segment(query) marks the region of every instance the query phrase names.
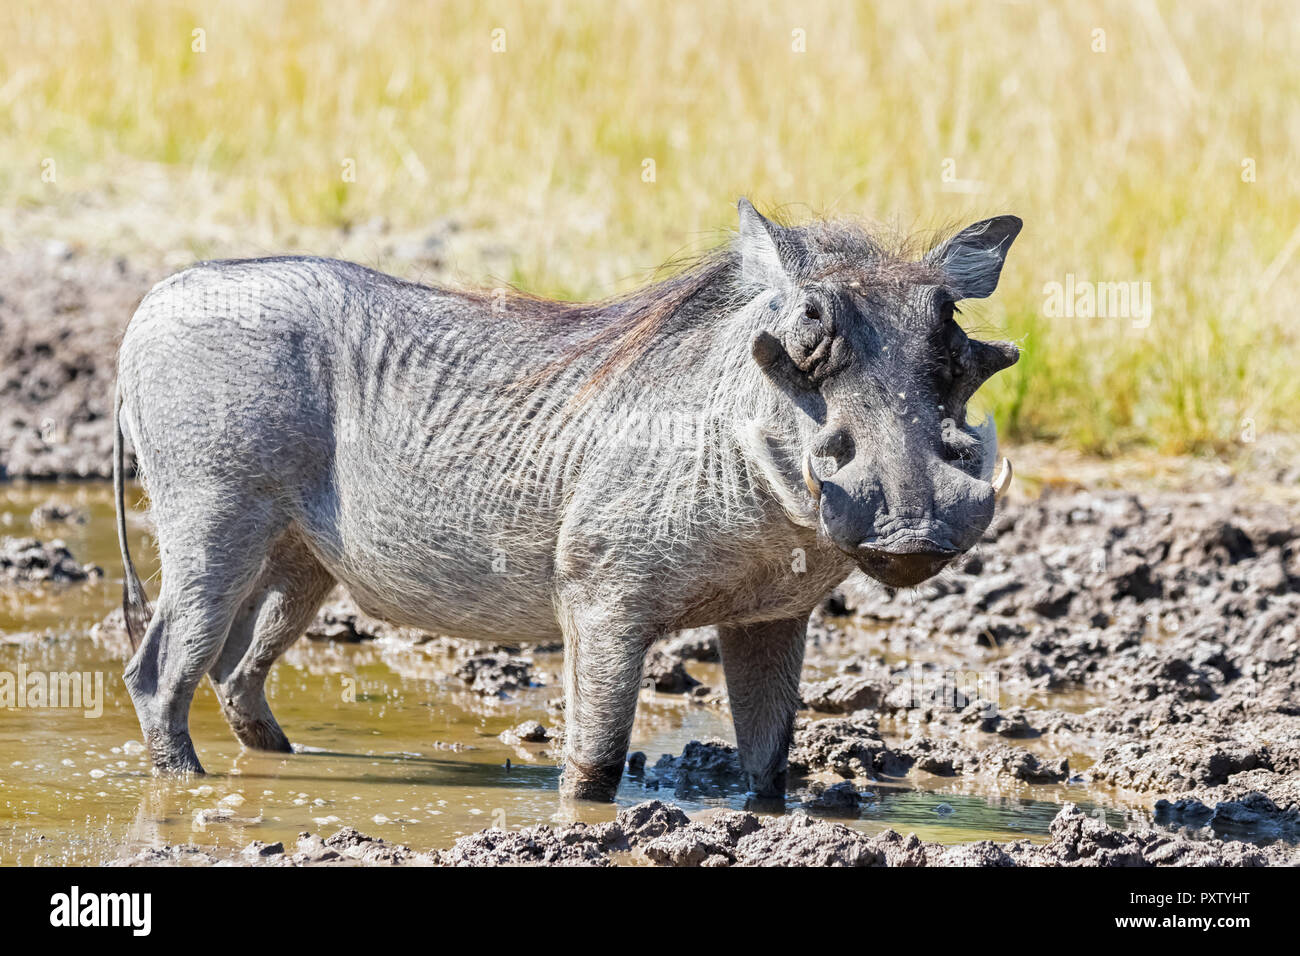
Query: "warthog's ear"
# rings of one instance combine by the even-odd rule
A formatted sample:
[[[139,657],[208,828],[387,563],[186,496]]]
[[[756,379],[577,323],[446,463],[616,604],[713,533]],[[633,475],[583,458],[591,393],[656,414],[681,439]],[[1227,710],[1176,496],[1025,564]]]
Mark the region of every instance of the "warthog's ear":
[[[739,248],[741,256],[741,277],[744,285],[765,288],[782,288],[790,283],[789,274],[780,250],[782,227],[763,217],[745,197],[738,201],[739,219]]]
[[[982,221],[968,227],[933,250],[925,257],[925,261],[940,266],[947,275],[950,288],[958,299],[983,298],[991,295],[996,288],[1007,252],[1023,225],[1022,220],[1015,216],[1005,215]]]

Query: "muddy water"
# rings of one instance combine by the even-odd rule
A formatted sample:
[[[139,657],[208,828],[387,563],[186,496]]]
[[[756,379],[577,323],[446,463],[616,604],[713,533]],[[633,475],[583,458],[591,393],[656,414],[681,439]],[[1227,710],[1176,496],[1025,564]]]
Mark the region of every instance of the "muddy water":
[[[421,849],[448,847],[458,836],[492,825],[515,827],[574,818],[557,800],[558,769],[545,744],[506,745],[496,735],[526,719],[556,724],[546,702],[559,696],[560,655],[533,655],[543,685],[504,701],[482,701],[449,675],[453,663],[424,648],[390,644],[326,645],[302,641],[274,668],[268,688],[274,711],[300,752],[287,756],[245,753],[233,739],[206,684],[199,692],[190,726],[208,776],[182,782],[153,779],[138,741],[138,727],[120,675],[124,661],[120,641],[99,640],[91,629],[116,605],[121,585],[110,492],[104,484],[0,486],[0,534],[63,539],[79,561],[100,565],[106,575],[90,585],[0,586],[0,672],[77,672],[103,675],[102,713],[48,707],[0,709],[0,863],[97,863],[161,843],[193,843],[236,852],[253,840],[293,842],[304,829],[328,835],[343,825]],[[1144,816],[1091,789],[1069,786],[1026,787],[1000,792],[993,783],[916,775],[873,787],[874,798],[851,825],[870,833],[890,828],[940,842],[1044,838],[1061,800],[1073,800],[1119,827]],[[646,693],[632,743],[654,763],[662,753],[677,754],[690,739],[732,736],[727,713],[668,695]],[[745,805],[739,788],[660,794],[646,779],[626,779],[618,795],[622,806],[662,796],[690,811]],[[87,521],[33,528],[32,508],[51,500],[85,510]],[[144,521],[132,520],[133,551],[144,577],[157,570]],[[691,663],[691,674],[714,687],[723,684],[718,666]],[[592,822],[612,818],[612,807],[583,807],[577,815]],[[1054,699],[1056,707],[1083,703]]]

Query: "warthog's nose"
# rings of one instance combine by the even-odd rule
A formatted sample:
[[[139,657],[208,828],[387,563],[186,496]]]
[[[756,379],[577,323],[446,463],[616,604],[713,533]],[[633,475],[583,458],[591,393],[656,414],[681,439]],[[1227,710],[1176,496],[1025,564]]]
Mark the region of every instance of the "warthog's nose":
[[[927,543],[918,542],[902,545],[888,550],[868,545],[859,546],[857,563],[864,572],[884,584],[897,588],[914,586],[935,575],[961,552],[954,550],[936,547]]]

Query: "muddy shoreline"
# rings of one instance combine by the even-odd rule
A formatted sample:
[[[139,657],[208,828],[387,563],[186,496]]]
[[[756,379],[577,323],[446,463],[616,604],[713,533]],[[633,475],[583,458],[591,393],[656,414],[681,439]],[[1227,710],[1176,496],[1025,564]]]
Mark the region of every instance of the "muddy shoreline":
[[[974,552],[921,588],[898,593],[855,577],[824,601],[812,621],[801,711],[791,754],[790,812],[777,816],[711,810],[688,819],[671,803],[677,794],[740,786],[734,751],[725,741],[700,740],[676,753],[633,754],[628,774],[652,784],[663,802],[641,802],[605,822],[485,829],[448,846],[413,849],[348,830],[221,856],[210,847],[164,846],[122,855],[123,863],[223,862],[274,865],[335,863],[748,865],[754,863],[874,865],[1244,865],[1300,863],[1300,510],[1295,502],[1296,462],[1265,456],[1261,479],[1276,496],[1202,463],[1187,465],[1199,490],[1104,490],[1104,482],[1023,482]],[[135,269],[123,260],[96,260],[57,245],[1,254],[0,479],[108,478],[110,470],[113,356],[134,305],[160,275]],[[486,702],[527,694],[548,694],[546,720],[521,723],[512,742],[535,760],[553,760],[563,722],[557,677],[532,658],[555,650],[472,646],[389,627],[360,615],[340,592],[291,654],[321,660],[334,644],[379,641],[411,669],[430,668],[424,657],[433,645],[451,661],[447,678],[469,698]],[[870,837],[836,823],[870,814],[882,785],[920,776],[987,791],[1062,793],[1048,840],[944,845],[888,832]],[[62,528],[85,518],[61,499],[57,482],[30,524],[36,537],[0,535],[0,587],[89,586],[103,575],[60,542]],[[708,630],[674,637],[653,649],[647,683],[663,699],[726,713],[725,686],[697,676],[717,655]],[[1066,787],[1094,787],[1144,810],[1148,823],[1122,832],[1078,808],[1064,795]],[[104,640],[115,640],[112,616],[101,628]]]

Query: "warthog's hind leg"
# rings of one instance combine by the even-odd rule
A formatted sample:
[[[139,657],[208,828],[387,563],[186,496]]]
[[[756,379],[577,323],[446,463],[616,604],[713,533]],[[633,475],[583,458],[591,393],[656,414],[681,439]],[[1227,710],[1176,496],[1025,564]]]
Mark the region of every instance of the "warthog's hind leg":
[[[223,713],[241,743],[251,749],[290,752],[290,743],[273,716],[265,694],[265,680],[273,663],[299,638],[336,581],[307,549],[300,536],[291,528],[276,543],[265,561],[259,578],[239,608],[222,651],[210,674]]]
[[[271,523],[268,505],[256,502],[240,503],[236,508],[226,502],[207,511],[192,504],[185,514],[173,519],[163,511],[158,514],[159,537],[163,559],[162,588],[146,636],[122,675],[138,715],[154,769],[158,773],[203,773],[188,728],[189,711],[197,685],[219,656],[238,606],[259,569],[270,535],[265,532]]]
[[[621,625],[593,612],[582,612],[562,622],[565,630],[565,761],[560,790],[564,798],[612,802],[621,778],[631,737],[646,652],[658,634],[647,630],[643,625]]]
[[[725,677],[742,767],[747,775],[750,789],[760,800],[780,800],[784,798],[788,749],[792,736],[794,718],[800,698],[799,689],[807,626],[806,617],[753,625],[719,627],[719,634]]]

